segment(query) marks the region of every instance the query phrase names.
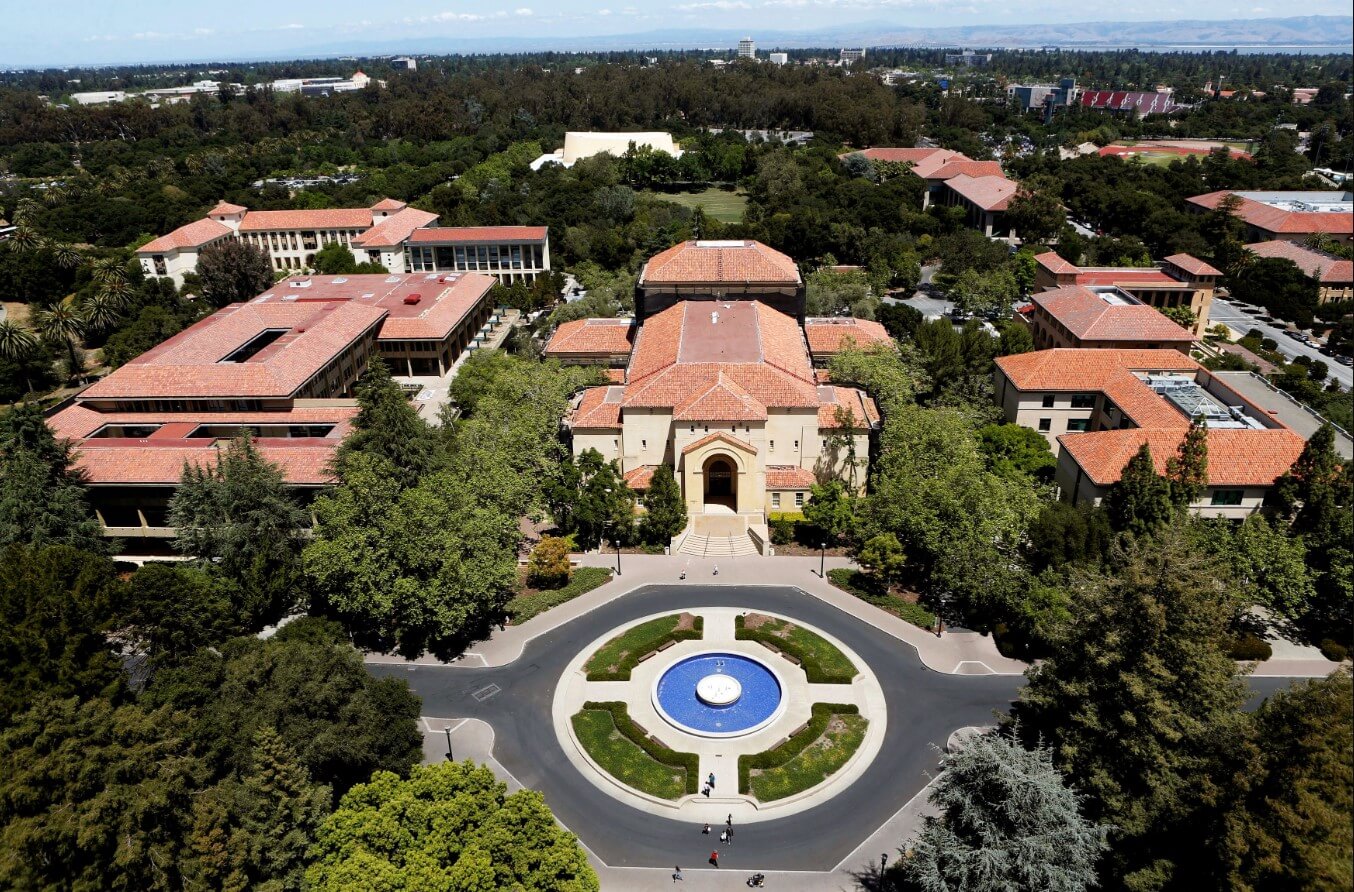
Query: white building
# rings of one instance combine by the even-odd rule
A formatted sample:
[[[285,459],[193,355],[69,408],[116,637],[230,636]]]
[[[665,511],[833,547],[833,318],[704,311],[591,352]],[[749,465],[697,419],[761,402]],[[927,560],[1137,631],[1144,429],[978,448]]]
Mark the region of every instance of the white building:
[[[413,71],[417,69],[417,62],[415,58],[407,56],[391,58],[390,65],[393,70],[398,70]]]
[[[788,54],[784,52],[774,52],[769,54],[769,61],[773,64],[780,65],[784,65],[788,63]]]
[[[844,48],[840,50],[839,61],[839,65],[848,66],[865,58],[866,52],[866,48],[854,49]]]
[[[71,100],[78,105],[99,105],[125,101],[129,95],[124,91],[117,91],[90,91],[71,93]]]
[[[412,272],[481,272],[493,275],[505,284],[520,280],[529,281],[550,270],[548,231],[546,226],[501,226],[497,227],[420,228],[413,231],[404,243],[404,268]]]
[[[756,46],[754,40],[750,37],[745,37],[739,41],[737,51],[737,57],[745,59],[756,59]]]
[[[564,148],[540,156],[530,164],[531,170],[538,170],[546,164],[559,164],[565,167],[571,167],[579,160],[601,154],[608,154],[619,157],[627,152],[631,144],[664,152],[678,159],[683,154],[669,133],[661,132],[566,132]]]

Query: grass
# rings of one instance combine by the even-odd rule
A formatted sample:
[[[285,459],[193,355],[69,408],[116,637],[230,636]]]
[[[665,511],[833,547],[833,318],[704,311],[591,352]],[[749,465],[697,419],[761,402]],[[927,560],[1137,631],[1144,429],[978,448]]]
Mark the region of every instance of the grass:
[[[827,571],[828,580],[838,588],[923,629],[934,630],[936,623],[936,616],[924,607],[892,592],[880,592],[869,577],[860,571],[847,568],[838,568]]]
[[[863,742],[868,720],[858,714],[858,709],[855,705],[817,703],[812,706],[812,718],[805,728],[775,748],[756,754],[741,756],[739,760],[739,778],[740,792],[754,794],[760,802],[775,801],[807,790],[821,783],[841,768]]]
[[[550,609],[565,603],[610,581],[612,574],[611,569],[596,567],[582,567],[575,569],[569,582],[561,588],[539,590],[527,588],[510,600],[505,609],[508,616],[514,624],[521,624]]]
[[[580,743],[595,762],[619,781],[633,788],[662,799],[675,800],[687,794],[695,794],[698,781],[698,756],[693,753],[676,752],[652,740],[628,715],[626,704],[619,702],[587,702],[582,710],[572,717],[573,728]]]
[[[702,638],[703,618],[686,613],[661,617],[636,625],[608,641],[590,657],[584,667],[589,681],[629,681],[631,672],[641,657],[668,642]]]
[[[701,205],[709,217],[724,223],[741,223],[748,201],[745,194],[712,187],[700,192],[670,192],[646,191],[641,194],[651,198],[675,203],[693,209]]]
[[[799,660],[810,683],[850,683],[859,670],[841,650],[818,634],[784,620],[756,613],[749,613],[735,618],[736,639],[764,641]]]

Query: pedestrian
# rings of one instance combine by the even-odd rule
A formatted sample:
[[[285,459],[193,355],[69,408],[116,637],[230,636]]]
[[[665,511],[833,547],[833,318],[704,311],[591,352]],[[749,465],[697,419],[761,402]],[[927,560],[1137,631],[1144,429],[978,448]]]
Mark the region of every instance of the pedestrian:
[[[684,881],[684,877],[681,869],[679,865],[674,867],[674,872],[672,876],[673,882]]]
[[[726,824],[731,831],[732,829],[732,816],[730,812],[726,819]]]
[[[734,833],[733,829],[731,826],[725,829],[727,834],[729,843],[731,844]]]
[[[719,570],[717,564],[715,564],[713,570],[713,575],[718,576],[719,574]]]
[[[711,794],[711,788],[708,786],[704,786],[701,791],[703,796],[709,798]]]
[[[708,777],[708,785],[712,790],[716,785],[715,773],[711,772]]]
[[[728,840],[728,834],[727,829],[721,832],[720,839],[721,844],[727,844]]]
[[[711,852],[709,859],[709,863],[718,869],[719,865],[718,861],[719,855],[717,850]]]
[[[705,823],[702,832],[705,835],[709,835],[711,832],[710,825],[707,823]]]

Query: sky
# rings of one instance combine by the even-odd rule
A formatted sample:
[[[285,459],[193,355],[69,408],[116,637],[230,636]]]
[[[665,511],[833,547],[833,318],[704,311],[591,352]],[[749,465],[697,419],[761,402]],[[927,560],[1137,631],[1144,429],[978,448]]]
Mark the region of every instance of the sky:
[[[745,34],[756,37],[758,30],[802,31],[884,21],[899,28],[1193,18],[1226,19],[1295,15],[1349,15],[1348,0],[1308,0],[1300,10],[1269,1],[1195,0],[1183,11],[1177,0],[1143,0],[1132,5],[1101,0],[474,0],[197,0],[37,0],[4,0],[4,25],[0,32],[0,69],[11,67],[160,61],[295,58],[317,48],[373,44],[414,39],[504,37],[557,38],[627,34],[677,28],[728,29],[730,44]]]

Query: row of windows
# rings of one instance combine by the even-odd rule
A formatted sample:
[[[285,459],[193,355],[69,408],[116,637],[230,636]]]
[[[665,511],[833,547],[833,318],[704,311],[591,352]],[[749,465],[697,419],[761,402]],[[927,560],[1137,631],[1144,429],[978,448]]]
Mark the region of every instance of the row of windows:
[[[1090,409],[1095,407],[1095,394],[1089,393],[1080,393],[1071,395],[1070,402],[1071,409]],[[1049,394],[1043,395],[1042,406],[1045,408],[1053,408],[1055,405],[1055,394]]]
[[[1090,426],[1090,419],[1069,419],[1067,423],[1067,432],[1084,432],[1089,430]],[[1052,419],[1048,418],[1041,418],[1038,422],[1038,430],[1041,432],[1051,432],[1052,424]]]
[[[451,246],[407,246],[406,251],[406,266],[414,272],[456,271],[508,271],[542,269],[544,265],[544,244],[522,244]]]
[[[241,237],[248,243],[273,253],[287,251],[315,250],[319,247],[334,242],[339,242],[347,246],[361,233],[359,229],[342,230],[273,231],[241,233]]]
[[[776,491],[771,493],[771,507],[778,508],[782,506],[782,492]],[[796,491],[794,494],[794,503],[796,507],[803,507],[805,500],[805,493],[802,491]]]

